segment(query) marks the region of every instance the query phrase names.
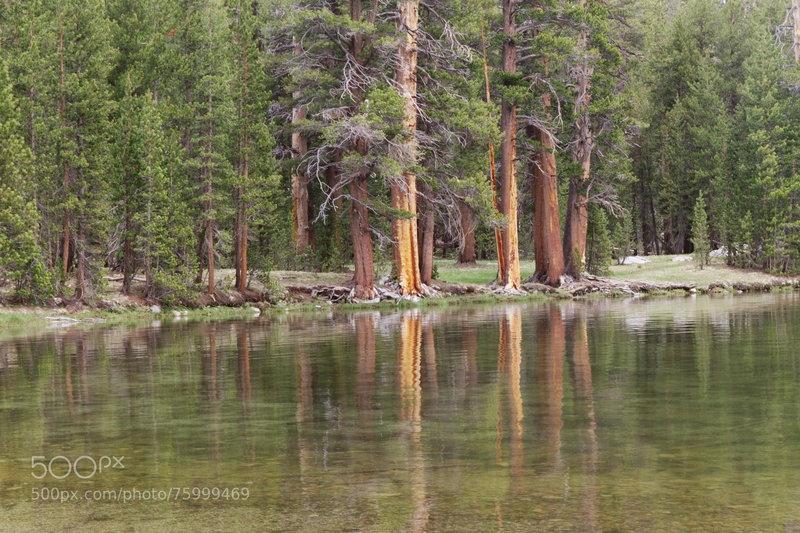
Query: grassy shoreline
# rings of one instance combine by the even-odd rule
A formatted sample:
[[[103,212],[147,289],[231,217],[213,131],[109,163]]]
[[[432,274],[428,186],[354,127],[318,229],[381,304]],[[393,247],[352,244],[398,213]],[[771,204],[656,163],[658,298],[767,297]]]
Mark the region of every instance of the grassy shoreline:
[[[215,320],[253,317],[262,314],[293,312],[319,312],[334,308],[340,310],[381,310],[415,308],[441,308],[445,307],[521,301],[538,302],[561,299],[599,299],[632,296],[629,292],[620,291],[590,292],[576,297],[563,290],[536,291],[518,295],[491,292],[489,285],[494,279],[497,264],[492,261],[480,261],[476,266],[458,266],[447,260],[437,260],[438,278],[434,285],[441,289],[438,296],[416,300],[387,300],[371,303],[332,303],[326,300],[300,296],[288,289],[308,288],[319,285],[341,285],[347,281],[348,273],[325,273],[278,271],[273,274],[273,279],[283,290],[283,297],[273,305],[265,302],[247,303],[241,306],[210,306],[191,309],[183,307],[158,309],[156,313],[151,307],[133,299],[123,301],[113,309],[88,308],[73,310],[64,307],[0,306],[0,328],[5,331],[46,327],[58,323],[63,326],[95,323],[118,324],[160,319],[166,317]],[[612,266],[608,281],[632,281],[669,284],[680,283],[693,285],[699,293],[790,291],[797,288],[799,278],[773,275],[764,272],[735,269],[724,265],[721,259],[714,259],[710,265],[700,269],[689,260],[675,260],[676,256],[652,256],[645,258],[648,263]],[[656,290],[649,293],[648,297],[686,297],[687,291]],[[522,261],[523,278],[533,273],[533,261]]]

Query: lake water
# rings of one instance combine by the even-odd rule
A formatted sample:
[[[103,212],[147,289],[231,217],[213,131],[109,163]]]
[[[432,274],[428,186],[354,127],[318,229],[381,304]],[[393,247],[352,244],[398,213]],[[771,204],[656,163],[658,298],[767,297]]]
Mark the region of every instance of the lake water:
[[[143,326],[54,329],[0,341],[0,531],[800,531],[800,297],[776,295],[467,307],[429,311],[286,314],[232,322],[156,322]]]

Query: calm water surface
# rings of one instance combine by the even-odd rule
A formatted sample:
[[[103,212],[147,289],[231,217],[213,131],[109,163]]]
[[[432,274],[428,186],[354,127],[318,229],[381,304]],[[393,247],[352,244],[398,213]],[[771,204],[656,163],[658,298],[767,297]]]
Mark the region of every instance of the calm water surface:
[[[751,296],[478,307],[459,310],[290,315],[231,322],[154,322],[148,326],[54,329],[0,341],[0,531],[800,531],[800,298],[794,295]],[[90,458],[121,457],[124,467],[93,473]],[[31,465],[58,456],[45,479],[35,479],[46,467]],[[76,472],[65,464],[83,456]]]

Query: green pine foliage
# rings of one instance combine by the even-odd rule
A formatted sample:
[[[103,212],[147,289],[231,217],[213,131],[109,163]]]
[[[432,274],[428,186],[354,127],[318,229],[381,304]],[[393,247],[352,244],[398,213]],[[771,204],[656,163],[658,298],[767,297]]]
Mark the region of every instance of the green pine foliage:
[[[16,297],[23,300],[40,300],[52,296],[54,287],[50,272],[45,268],[44,259],[38,240],[39,215],[34,200],[34,184],[31,179],[32,156],[20,133],[19,113],[12,90],[7,66],[0,56],[0,137],[3,141],[0,145],[0,277],[13,284]]]
[[[612,261],[613,246],[608,226],[608,218],[605,209],[597,205],[592,205],[589,209],[588,227],[587,232],[586,265],[587,270],[590,274],[599,275],[607,275]]]
[[[590,204],[587,261],[590,272],[604,273],[611,259],[635,253],[703,253],[724,246],[729,265],[793,274],[800,270],[800,67],[775,36],[786,10],[780,2],[690,0],[682,3],[638,0],[628,4],[551,0],[535,3],[517,2],[518,73],[503,74],[501,4],[494,0],[420,3],[417,157],[413,167],[403,147],[402,100],[393,79],[399,37],[392,1],[362,2],[359,20],[351,20],[350,1],[244,0],[31,0],[0,3],[0,294],[5,299],[42,300],[55,295],[92,303],[108,279],[122,279],[126,292],[149,300],[176,303],[196,298],[207,265],[206,228],[211,232],[217,269],[233,269],[240,213],[246,213],[249,277],[267,279],[270,268],[349,270],[353,258],[349,230],[351,180],[366,175],[371,229],[377,263],[391,260],[391,219],[414,215],[390,208],[389,185],[408,167],[418,176],[421,208],[435,211],[437,254],[458,246],[460,208],[465,202],[475,214],[478,258],[495,258],[494,228],[498,225],[489,178],[489,143],[500,149],[499,104],[502,97],[516,103],[518,118],[517,166],[522,256],[531,249],[531,172],[536,143],[525,133],[529,124],[545,127],[554,135],[563,220],[567,189],[581,170],[572,155],[577,73],[591,71],[589,121],[593,144],[590,179],[577,185]],[[314,245],[299,258],[292,247],[291,173],[299,163],[307,170]],[[291,133],[301,131],[310,147],[302,162],[291,151]],[[482,32],[486,40],[492,103],[485,102]],[[290,117],[298,105],[307,108],[307,119],[296,125]],[[231,288],[224,276],[217,276],[222,291]],[[354,55],[356,36],[364,46]]]
[[[692,241],[695,259],[700,269],[703,269],[709,263],[709,254],[711,249],[705,200],[701,192],[698,196],[693,209],[692,234]]]

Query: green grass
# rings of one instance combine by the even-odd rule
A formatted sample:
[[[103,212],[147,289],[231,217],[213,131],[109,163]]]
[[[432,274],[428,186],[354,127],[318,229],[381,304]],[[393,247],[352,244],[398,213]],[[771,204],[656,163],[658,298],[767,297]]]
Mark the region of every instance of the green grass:
[[[612,265],[610,277],[651,282],[682,283],[693,282],[700,288],[706,288],[711,282],[732,282],[736,281],[753,283],[758,282],[764,283],[775,282],[782,278],[758,271],[741,269],[725,266],[723,258],[711,258],[711,264],[706,266],[701,270],[695,261],[676,262],[672,260],[676,255],[666,255],[662,256],[647,256],[648,263],[640,265]]]
[[[661,256],[646,256],[649,263],[638,265],[613,265],[610,269],[610,277],[614,278],[663,283],[694,283],[700,288],[704,288],[713,282],[733,282],[768,283],[778,281],[783,278],[758,271],[739,269],[726,266],[723,258],[712,258],[711,264],[701,270],[694,261],[677,262],[672,260],[676,255],[665,255]],[[439,280],[454,283],[489,284],[496,278],[496,261],[478,261],[476,266],[466,267],[457,265],[451,260],[440,259],[436,261]],[[521,262],[521,271],[523,280],[533,274],[535,266],[533,261],[525,260]]]
[[[438,280],[447,282],[456,283],[488,284],[495,280],[497,269],[497,261],[478,261],[476,266],[463,266],[455,264],[452,259],[441,259],[435,261],[438,272]],[[521,263],[521,276],[523,280],[533,275],[535,267],[534,262],[530,260],[523,260]]]

